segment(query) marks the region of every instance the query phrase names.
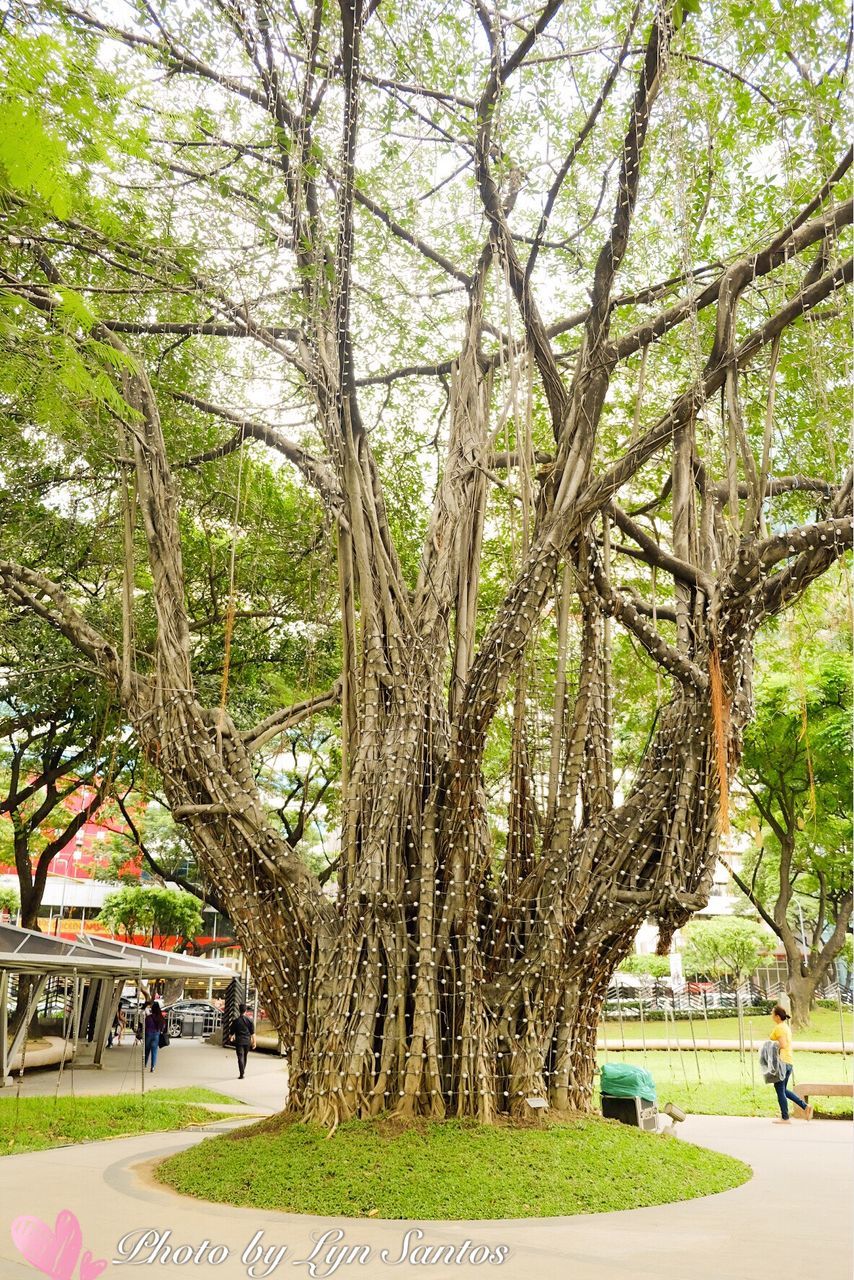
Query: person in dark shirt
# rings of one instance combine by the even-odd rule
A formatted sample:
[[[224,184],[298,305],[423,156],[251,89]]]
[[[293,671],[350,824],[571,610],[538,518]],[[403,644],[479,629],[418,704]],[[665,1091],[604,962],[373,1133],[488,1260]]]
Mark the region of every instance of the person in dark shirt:
[[[239,1005],[239,1016],[233,1020],[230,1029],[230,1038],[235,1047],[240,1080],[244,1078],[246,1062],[249,1049],[255,1049],[256,1043],[254,1021],[247,1015],[247,1007],[244,1003]]]
[[[158,1001],[152,1001],[144,1022],[144,1035],[145,1045],[144,1064],[147,1065],[150,1057],[151,1063],[150,1071],[154,1072],[156,1067],[161,1035],[167,1028],[167,1020]]]

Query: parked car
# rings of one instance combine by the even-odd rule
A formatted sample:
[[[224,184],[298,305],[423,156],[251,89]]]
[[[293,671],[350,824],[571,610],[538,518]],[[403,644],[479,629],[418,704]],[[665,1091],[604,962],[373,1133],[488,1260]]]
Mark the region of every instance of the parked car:
[[[214,1003],[205,999],[181,999],[167,1006],[163,1010],[167,1017],[170,1035],[179,1038],[183,1036],[202,1036],[209,1035],[221,1025],[223,1014]]]
[[[164,1011],[181,1011],[204,1013],[215,1013],[219,1011],[215,1003],[202,998],[196,999],[186,999],[182,998],[169,1005],[163,1006]]]

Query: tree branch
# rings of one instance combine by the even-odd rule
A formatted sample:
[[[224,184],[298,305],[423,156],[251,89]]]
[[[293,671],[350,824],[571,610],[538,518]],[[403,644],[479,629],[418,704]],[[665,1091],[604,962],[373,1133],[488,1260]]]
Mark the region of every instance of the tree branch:
[[[142,48],[158,54],[166,66],[177,72],[197,75],[266,110],[269,106],[266,95],[239,80],[219,72],[191,54],[179,50],[171,38],[166,37],[161,42],[97,19],[94,15],[62,3],[59,7],[61,13],[90,30],[97,31],[131,48]]]
[[[178,401],[236,426],[238,431],[225,444],[175,464],[176,469],[191,468],[227,455],[239,448],[247,439],[255,440],[280,453],[296,466],[324,499],[339,521],[344,521],[343,500],[336,477],[326,464],[284,435],[276,428],[200,398],[167,386],[166,392]]]
[[[184,322],[138,322],[111,320],[105,320],[100,323],[112,332],[134,335],[175,335],[184,336],[203,335],[229,337],[256,337],[254,333],[244,325],[234,322],[196,321]],[[264,332],[276,338],[298,341],[299,331],[289,327],[271,325],[264,327]]]
[[[770,805],[766,805],[762,798],[750,784],[746,782],[746,787],[762,817],[766,820],[781,844],[787,837],[786,828],[779,822]]]
[[[560,9],[560,0],[549,0],[540,13],[535,24],[518,44],[506,62],[502,63],[496,45],[492,42],[492,70],[483,90],[477,109],[478,122],[475,172],[485,212],[494,230],[508,273],[510,285],[516,298],[549,406],[554,434],[558,435],[568,401],[567,393],[553,354],[544,323],[532,291],[529,278],[519,262],[497,186],[491,174],[490,157],[492,146],[492,120],[501,89],[511,74],[522,62],[538,36]],[[485,14],[481,13],[481,21],[485,24]],[[492,41],[491,27],[487,34]]]
[[[782,560],[806,550],[813,549],[819,544],[841,541],[848,545],[851,541],[852,517],[846,516],[827,520],[790,530],[783,534],[770,538],[753,549],[757,563],[766,569]]]
[[[118,685],[120,678],[120,666],[117,651],[110,641],[87,622],[71,603],[60,587],[38,572],[11,561],[1,561],[0,566],[0,588],[14,605],[28,610],[50,624],[91,660],[112,684]],[[143,685],[137,676],[136,681],[137,692],[141,692]]]
[[[827,480],[800,475],[793,475],[770,478],[765,488],[765,497],[769,498],[792,492],[813,492],[829,499],[834,497],[838,491],[838,487]],[[727,482],[721,482],[713,487],[712,491],[717,501],[725,502],[729,496]],[[739,499],[745,499],[751,495],[751,486],[742,481],[737,487],[737,495]]]
[[[658,542],[630,517],[616,502],[612,501],[608,508],[613,515],[618,527],[638,544],[643,550],[647,563],[663,569],[677,579],[702,590],[708,598],[713,591],[713,583],[705,573],[661,548]]]
[[[340,678],[327,692],[313,696],[274,713],[242,735],[245,748],[253,754],[274,737],[297,724],[309,716],[333,706],[341,700],[342,684]]]
[[[679,396],[665,415],[625,452],[624,456],[594,480],[579,500],[579,505],[586,513],[601,509],[659,448],[670,441],[675,431],[692,419],[708,398],[722,387],[726,376],[727,360],[723,359],[709,368],[684,392]],[[747,365],[758,352],[794,321],[811,310],[839,287],[851,283],[853,260],[849,259],[814,284],[798,292],[765,323],[752,331],[736,350],[731,358],[739,368]]]
[[[697,293],[661,313],[612,343],[612,354],[617,361],[624,360],[648,344],[658,340],[675,327],[693,315],[718,301],[725,280],[736,271],[751,283],[768,274],[791,258],[845,226],[851,224],[854,202],[849,200],[810,222],[794,221],[784,242],[777,235],[764,249],[733,264],[716,280]],[[806,208],[816,207],[813,200]]]
[[[591,574],[593,583],[607,613],[616,618],[633,633],[657,664],[664,668],[682,682],[701,692],[705,692],[708,687],[708,678],[698,666],[665,641],[653,626],[644,621],[637,606],[625,598],[612,587],[596,555],[591,555]]]
[[[164,881],[172,881],[201,901],[214,907],[219,914],[227,917],[225,906],[212,890],[202,890],[177,871],[166,871],[157,861],[144,841],[136,824],[125,803],[125,797],[116,796],[116,799],[123,817],[131,833],[131,842],[135,845],[154,872]]]
[[[440,267],[444,272],[467,288],[471,287],[472,277],[449,259],[397,222],[393,217],[365,192],[355,187],[353,193],[355,201],[369,212],[396,237],[416,250],[429,261]]]
[[[600,113],[611,92],[628,53],[630,42],[638,20],[642,5],[638,2],[631,16],[623,44],[604,83],[602,88],[568,154],[549,189],[524,272],[525,280],[530,281],[556,199],[575,159],[593,128]]]
[[[782,940],[782,932],[773,917],[764,907],[753,890],[731,866],[730,873],[739,888],[771,930]]]
[[[838,490],[831,509],[834,514],[831,524],[839,530],[831,534],[825,534],[825,542],[819,540],[817,545],[801,552],[791,565],[768,578],[762,588],[760,600],[761,608],[767,617],[778,613],[801,595],[808,585],[826,571],[829,566],[849,548],[851,540],[851,517],[841,517],[841,512],[850,508],[852,489],[852,473],[850,469],[845,480]]]
[[[56,855],[67,845],[94,815],[103,804],[109,789],[109,780],[106,776],[99,783],[94,795],[87,805],[76,813],[63,832],[48,843],[38,856],[37,868],[33,884],[43,890],[50,864]]]

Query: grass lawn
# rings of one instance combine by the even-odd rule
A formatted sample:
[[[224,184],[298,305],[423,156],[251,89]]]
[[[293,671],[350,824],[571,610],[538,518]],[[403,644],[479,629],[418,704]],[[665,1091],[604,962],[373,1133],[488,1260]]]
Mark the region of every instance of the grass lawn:
[[[656,1081],[659,1105],[670,1100],[689,1112],[718,1115],[764,1116],[772,1117],[779,1114],[773,1086],[765,1083],[759,1070],[757,1052],[748,1053],[743,1063],[738,1052],[732,1051],[691,1051],[650,1051],[645,1055],[639,1051],[598,1053],[599,1065],[606,1061],[623,1061],[646,1067]],[[854,1079],[854,1059],[840,1054],[800,1052],[795,1048],[795,1077],[793,1091],[797,1093],[797,1081],[840,1083]],[[852,1098],[817,1098],[815,1102],[816,1115],[852,1116]]]
[[[156,1096],[157,1100],[168,1102],[230,1104],[237,1109],[245,1105],[243,1101],[231,1096],[200,1086],[189,1086],[172,1089],[158,1089],[146,1091],[146,1097]]]
[[[298,1213],[396,1219],[452,1220],[557,1216],[637,1207],[693,1198],[738,1186],[750,1177],[750,1168],[741,1162],[665,1136],[647,1134],[619,1124],[591,1118],[547,1127],[485,1127],[453,1121],[404,1127],[389,1121],[347,1122],[329,1140],[325,1129],[276,1119],[208,1140],[159,1164],[155,1176],[178,1191],[210,1201]]]
[[[153,1090],[144,1095],[28,1098],[0,1097],[0,1156],[107,1138],[130,1136],[147,1132],[178,1129],[220,1116],[205,1108],[204,1103],[233,1103],[236,1111],[240,1104],[225,1095],[199,1087],[185,1089]]]
[[[794,1032],[796,1047],[798,1041],[839,1042],[842,1031],[846,1049],[854,1048],[854,1016],[849,1009],[843,1012],[842,1027],[838,1011],[818,1008],[814,1010],[808,1027]],[[694,1033],[698,1039],[738,1039],[738,1016],[707,1020],[700,1014],[693,1017]],[[686,1019],[673,1022],[668,1018],[667,1022],[645,1020],[644,1033],[647,1040],[673,1038],[678,1034],[680,1043],[691,1046],[691,1023]],[[771,1025],[770,1016],[745,1018],[745,1035],[760,1043],[766,1039]],[[626,1039],[641,1039],[641,1027],[639,1018],[623,1018],[622,1031]],[[619,1020],[608,1020],[604,1025],[608,1043],[618,1043],[622,1034]]]

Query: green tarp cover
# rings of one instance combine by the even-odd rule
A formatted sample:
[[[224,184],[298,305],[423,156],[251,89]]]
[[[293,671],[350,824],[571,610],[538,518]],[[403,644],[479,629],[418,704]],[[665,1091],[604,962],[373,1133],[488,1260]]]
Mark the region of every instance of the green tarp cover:
[[[656,1101],[656,1087],[651,1075],[643,1068],[621,1063],[609,1063],[601,1067],[600,1087],[601,1093],[613,1096],[626,1098],[639,1096],[650,1101]]]

